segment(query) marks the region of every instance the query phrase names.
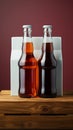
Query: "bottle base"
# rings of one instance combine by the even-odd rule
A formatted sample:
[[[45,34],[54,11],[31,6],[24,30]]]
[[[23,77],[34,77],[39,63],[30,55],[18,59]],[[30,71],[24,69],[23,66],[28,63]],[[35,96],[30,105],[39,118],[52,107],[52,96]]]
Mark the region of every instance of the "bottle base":
[[[19,97],[24,98],[32,98],[36,97],[36,96],[29,94],[28,95],[24,94],[19,94]]]

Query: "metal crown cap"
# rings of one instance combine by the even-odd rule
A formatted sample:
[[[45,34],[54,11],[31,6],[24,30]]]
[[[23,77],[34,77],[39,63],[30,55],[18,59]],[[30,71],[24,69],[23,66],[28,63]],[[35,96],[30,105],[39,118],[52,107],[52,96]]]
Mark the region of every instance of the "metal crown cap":
[[[52,28],[52,25],[43,25],[43,28]]]
[[[22,28],[32,28],[32,25],[23,25]]]

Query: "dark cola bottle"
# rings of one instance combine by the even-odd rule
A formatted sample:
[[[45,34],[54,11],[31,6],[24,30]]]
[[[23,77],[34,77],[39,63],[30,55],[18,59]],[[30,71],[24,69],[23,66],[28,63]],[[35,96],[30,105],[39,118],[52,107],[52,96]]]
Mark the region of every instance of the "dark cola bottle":
[[[42,47],[42,57],[39,61],[39,88],[38,95],[41,97],[47,97],[45,98],[52,97],[56,97],[56,68],[57,64],[53,51],[53,46],[52,31],[52,25],[44,25],[43,27],[44,31],[44,35]]]
[[[38,78],[38,65],[37,61],[34,56],[33,53],[34,49],[31,35],[32,30],[32,26],[30,25],[23,25],[23,30],[24,34],[23,38],[22,53],[21,57],[18,63],[19,67],[19,96],[25,98],[25,97],[27,98],[31,97],[35,97],[37,96]]]

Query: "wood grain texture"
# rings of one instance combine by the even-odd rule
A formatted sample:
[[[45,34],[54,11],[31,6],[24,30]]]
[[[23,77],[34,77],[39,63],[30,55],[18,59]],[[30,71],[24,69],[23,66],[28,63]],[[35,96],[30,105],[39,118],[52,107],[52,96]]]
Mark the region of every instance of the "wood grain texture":
[[[61,97],[53,98],[38,98],[40,97],[34,98],[21,98],[18,96],[10,96],[9,91],[7,92],[6,90],[6,93],[2,92],[1,91],[0,98],[0,111],[1,115],[3,113],[19,113],[23,114],[21,113],[26,114],[73,114],[73,96],[71,95],[72,96],[68,96],[70,95]]]
[[[7,129],[14,129],[12,128],[17,129],[59,129],[57,130],[62,129],[73,129],[73,117],[71,116],[36,116],[32,115],[30,116],[5,116],[5,118],[2,118],[1,116],[0,121],[0,129],[4,128]]]
[[[38,98],[40,97],[34,98],[21,98],[18,96],[10,96],[10,91],[4,91],[0,92],[0,129],[45,129],[43,130],[48,129],[73,129],[73,95],[66,95],[62,97],[52,98]]]
[[[67,102],[46,102],[48,103],[42,102],[33,102],[29,101],[31,102],[15,102],[17,103],[13,102],[15,103],[11,102],[13,103],[9,102],[4,102],[0,103],[0,111],[1,115],[3,113],[7,114],[5,113],[18,113],[23,114],[21,113],[26,114],[73,114],[73,103],[71,102],[65,103]]]

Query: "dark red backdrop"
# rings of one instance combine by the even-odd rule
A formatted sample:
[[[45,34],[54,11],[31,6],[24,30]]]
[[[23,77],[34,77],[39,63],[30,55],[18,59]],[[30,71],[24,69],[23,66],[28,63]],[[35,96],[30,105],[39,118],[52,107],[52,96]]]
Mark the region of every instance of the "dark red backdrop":
[[[64,85],[64,90],[73,90],[73,0],[0,0],[0,89],[10,89],[10,62],[11,44],[11,37],[14,36],[22,36],[23,32],[22,31],[22,25],[25,24],[32,24],[33,28],[32,36],[39,36],[43,35],[42,25],[45,24],[52,24],[53,26],[53,35],[56,36],[62,36],[63,40],[63,45],[62,43],[63,51],[63,62],[64,68],[63,66],[64,72],[64,77],[63,75]]]

